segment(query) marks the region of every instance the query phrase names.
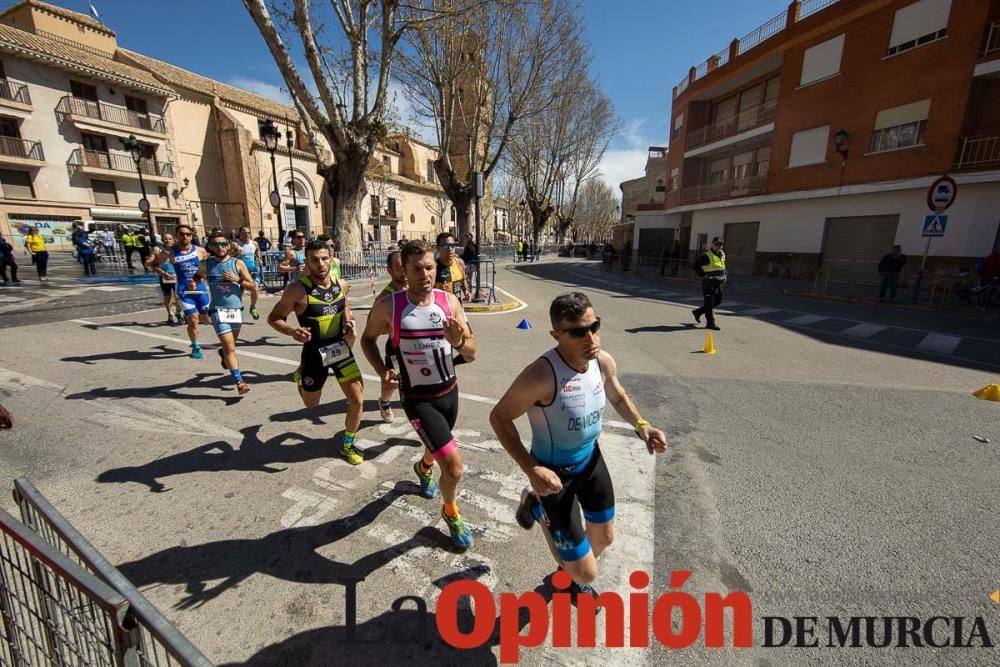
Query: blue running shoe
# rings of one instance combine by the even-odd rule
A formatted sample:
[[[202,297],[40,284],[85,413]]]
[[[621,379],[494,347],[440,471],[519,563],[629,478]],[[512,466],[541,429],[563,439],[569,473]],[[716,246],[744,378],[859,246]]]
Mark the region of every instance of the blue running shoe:
[[[204,358],[203,350],[199,347],[193,347],[190,356],[194,359],[200,359]]]
[[[442,517],[448,526],[451,536],[454,545],[461,549],[466,549],[472,546],[473,542],[473,538],[471,532],[465,524],[464,520],[460,514],[453,518],[446,515],[442,507]]]
[[[430,499],[438,496],[438,484],[433,480],[432,470],[425,474],[420,471],[420,460],[414,463],[413,468],[418,477],[420,485],[420,492],[423,497]]]

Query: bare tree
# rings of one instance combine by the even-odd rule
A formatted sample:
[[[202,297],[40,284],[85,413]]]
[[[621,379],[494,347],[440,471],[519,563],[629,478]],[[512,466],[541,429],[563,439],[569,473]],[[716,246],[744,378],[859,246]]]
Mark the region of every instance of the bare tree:
[[[319,163],[319,169],[335,202],[333,232],[345,249],[360,249],[364,219],[365,173],[377,144],[386,137],[387,92],[397,46],[407,31],[428,29],[439,12],[426,10],[417,3],[404,3],[399,0],[329,0],[336,20],[332,29],[313,21],[314,0],[243,0],[271,53],[289,89]],[[306,83],[282,37],[283,33],[301,47],[312,87]],[[328,144],[333,155],[333,162],[325,159],[321,143]]]
[[[617,222],[617,212],[616,207],[618,203],[614,189],[602,179],[596,178],[587,181],[581,188],[576,208],[576,216],[571,225],[573,242],[582,241],[598,242],[609,238],[611,234],[611,229]]]
[[[551,83],[573,55],[566,45],[579,42],[581,24],[576,0],[425,0],[450,9],[448,16],[436,22],[433,29],[407,32],[405,55],[400,62],[400,76],[417,114],[435,130],[440,153],[434,165],[439,181],[456,209],[459,236],[470,230],[470,212],[474,202],[472,173],[481,171],[488,182],[506,149],[515,125],[544,109],[542,90],[551,90]]]

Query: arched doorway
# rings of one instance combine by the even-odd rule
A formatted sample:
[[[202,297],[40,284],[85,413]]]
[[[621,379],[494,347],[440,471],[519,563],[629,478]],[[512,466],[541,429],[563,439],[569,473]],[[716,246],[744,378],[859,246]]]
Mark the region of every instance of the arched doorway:
[[[283,205],[284,225],[287,230],[299,229],[310,239],[312,230],[310,211],[311,196],[306,185],[297,178],[286,181],[281,191]]]

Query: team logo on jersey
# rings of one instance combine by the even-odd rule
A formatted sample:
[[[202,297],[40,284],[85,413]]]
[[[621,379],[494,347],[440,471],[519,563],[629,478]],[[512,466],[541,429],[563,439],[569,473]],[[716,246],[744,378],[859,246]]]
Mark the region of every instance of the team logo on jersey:
[[[440,313],[433,311],[428,316],[428,318],[432,324],[436,325],[440,325],[442,322],[442,318]]]

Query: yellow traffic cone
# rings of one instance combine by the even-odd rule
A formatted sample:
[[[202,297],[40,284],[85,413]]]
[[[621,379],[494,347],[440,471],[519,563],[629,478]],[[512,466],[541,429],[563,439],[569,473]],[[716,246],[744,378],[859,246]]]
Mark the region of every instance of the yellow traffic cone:
[[[714,345],[713,335],[710,331],[707,335],[703,351],[704,354],[711,355],[715,355],[717,351]]]
[[[999,589],[991,594],[991,598],[996,604],[1000,604],[1000,589]]]
[[[973,395],[981,399],[997,402],[1000,402],[1000,384],[990,384],[983,388],[974,392]]]

